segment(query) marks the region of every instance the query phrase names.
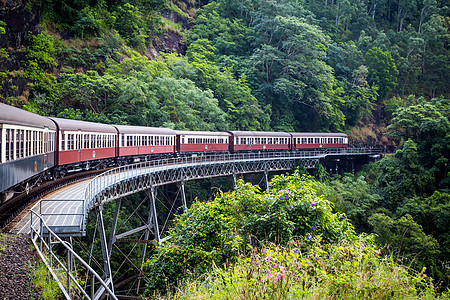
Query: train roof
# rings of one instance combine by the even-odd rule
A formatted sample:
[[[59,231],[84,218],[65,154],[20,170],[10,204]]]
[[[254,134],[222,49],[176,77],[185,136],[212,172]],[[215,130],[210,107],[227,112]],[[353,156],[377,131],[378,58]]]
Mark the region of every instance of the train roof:
[[[13,124],[17,125],[30,126],[40,128],[44,128],[46,127],[50,129],[56,130],[56,125],[52,121],[45,117],[23,110],[6,104],[0,103],[0,123],[5,124]]]
[[[231,135],[227,132],[219,132],[201,131],[184,131],[176,130],[176,135],[187,135],[206,136],[225,136],[229,137]]]
[[[290,134],[285,132],[273,132],[253,131],[228,131],[228,132],[237,137],[241,136],[260,137],[290,137]]]
[[[175,131],[171,129],[163,128],[148,127],[140,126],[119,125],[114,125],[117,129],[120,135],[121,134],[147,134],[168,135],[175,135]]]
[[[292,133],[290,134],[294,137],[347,137],[347,134],[341,133],[317,133],[311,132],[295,132],[297,133]]]
[[[112,133],[116,133],[117,135],[117,131],[114,126],[100,123],[89,122],[85,121],[73,120],[68,119],[58,118],[51,117],[50,119],[54,121],[58,126],[59,130],[66,131],[80,131],[91,132]]]

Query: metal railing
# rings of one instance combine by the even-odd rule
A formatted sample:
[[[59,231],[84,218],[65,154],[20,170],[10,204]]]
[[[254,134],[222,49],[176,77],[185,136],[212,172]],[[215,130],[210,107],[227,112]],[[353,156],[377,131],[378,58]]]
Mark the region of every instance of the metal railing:
[[[47,220],[52,217],[58,217],[63,216],[67,217],[68,216],[75,217],[79,216],[82,221],[81,224],[76,225],[74,226],[79,227],[79,230],[82,231],[84,227],[84,220],[85,214],[84,210],[80,210],[79,212],[69,213],[61,213],[63,212],[59,211],[56,213],[51,213],[43,212],[42,207],[42,205],[46,202],[50,202],[55,203],[59,202],[63,203],[67,203],[67,200],[61,199],[42,199],[38,201],[39,209],[39,215],[44,218],[45,218],[46,216]],[[82,204],[84,204],[85,200],[79,200],[75,199],[69,201],[74,202],[82,202]],[[51,223],[46,226],[53,227]],[[58,234],[65,233],[63,232],[58,232]],[[85,205],[81,205],[82,208]],[[36,204],[33,208],[37,206]]]
[[[93,207],[96,197],[103,191],[117,182],[137,177],[155,170],[185,167],[191,165],[217,164],[248,161],[281,160],[290,160],[312,158],[322,158],[331,155],[367,155],[380,153],[382,149],[368,148],[328,148],[323,150],[313,151],[294,151],[272,152],[260,152],[229,154],[209,154],[193,157],[186,157],[165,159],[138,163],[115,168],[98,175],[89,182],[85,189],[84,196],[84,205],[83,209],[87,217],[88,211]]]
[[[66,299],[73,299],[75,288],[87,299],[99,299],[102,293],[95,293],[95,286],[96,284],[107,292],[112,299],[118,299],[110,288],[108,284],[102,280],[101,276],[96,273],[72,248],[70,244],[62,239],[50,229],[40,214],[31,209],[31,239],[39,255],[57,283]],[[75,268],[75,260],[80,262],[87,272],[86,277],[91,276],[90,289],[90,294],[88,294],[75,277],[73,272],[80,270]],[[67,258],[66,263],[54,253],[53,248],[55,244],[61,245],[65,250],[67,254]],[[65,285],[57,273],[58,271],[65,274],[66,280]],[[33,226],[35,220],[38,226]],[[42,233],[46,232],[45,237]]]

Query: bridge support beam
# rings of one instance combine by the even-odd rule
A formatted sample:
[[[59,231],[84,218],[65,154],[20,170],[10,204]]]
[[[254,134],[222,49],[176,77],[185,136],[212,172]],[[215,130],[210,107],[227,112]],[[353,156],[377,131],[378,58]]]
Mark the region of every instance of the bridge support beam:
[[[155,239],[156,243],[155,247],[159,245],[161,241],[160,237],[159,226],[157,217],[156,204],[156,187],[152,186],[154,187],[151,187],[150,192],[148,195],[150,199],[150,205],[149,220],[150,218],[153,220],[153,224]],[[149,221],[148,226],[150,226],[150,222]],[[147,233],[149,229],[150,228],[148,228]]]
[[[116,232],[117,225],[119,213],[121,206],[122,198],[118,198],[116,201],[116,203],[115,212],[111,229],[110,237],[108,245],[108,248],[109,256],[111,256],[112,247],[115,242],[116,238],[115,234]]]
[[[103,211],[103,205],[100,205],[94,208],[97,216],[99,233],[104,263],[104,281],[110,286],[110,290],[114,292],[114,288],[112,278],[112,274],[110,262],[110,257],[107,243],[102,211]],[[105,290],[102,286],[97,292],[94,297],[94,299],[100,299]]]
[[[264,172],[265,184],[266,190],[269,190],[269,183],[268,174],[268,170],[265,170]]]
[[[187,206],[185,190],[185,181],[181,181],[180,184],[181,198],[184,211],[185,212],[187,210]]]

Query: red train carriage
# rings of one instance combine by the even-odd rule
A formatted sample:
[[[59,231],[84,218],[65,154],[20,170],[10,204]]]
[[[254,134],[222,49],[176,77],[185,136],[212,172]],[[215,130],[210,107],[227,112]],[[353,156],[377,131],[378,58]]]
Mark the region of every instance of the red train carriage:
[[[176,131],[177,145],[176,151],[179,153],[198,153],[215,151],[216,152],[225,152],[229,150],[229,142],[230,134],[226,132],[218,132],[196,131]]]
[[[134,161],[138,159],[139,156],[147,156],[148,158],[165,157],[163,156],[173,155],[175,148],[175,131],[170,129],[135,126],[115,125],[114,126],[117,130],[119,135],[118,154],[119,157],[128,157]],[[168,154],[166,155],[160,155],[162,154]]]
[[[227,131],[232,135],[230,145],[230,151],[253,151],[276,150],[289,150],[291,142],[291,136],[289,133],[281,132],[264,132],[242,131]]]
[[[344,148],[348,147],[348,135],[341,133],[291,133],[293,142],[293,149],[310,149],[333,148]]]
[[[57,118],[49,118],[57,124],[58,132],[57,140],[58,150],[56,160],[56,165],[65,167],[59,167],[59,171],[71,170],[82,167],[87,169],[91,167],[104,167],[113,162],[116,155],[117,132],[116,128],[110,125],[90,122]]]

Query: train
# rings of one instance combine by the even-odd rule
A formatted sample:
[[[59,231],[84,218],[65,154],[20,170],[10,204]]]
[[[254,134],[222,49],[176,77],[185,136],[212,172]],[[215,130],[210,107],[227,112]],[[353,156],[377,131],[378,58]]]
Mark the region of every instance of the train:
[[[51,117],[44,117],[0,102],[0,199],[3,203],[18,193],[28,193],[34,187],[45,181],[63,177],[69,172],[84,170],[99,169],[164,158],[203,155],[207,153],[228,153],[272,151],[301,151],[313,149],[348,148],[348,136],[343,133],[306,133],[239,131],[212,132],[206,131],[185,131],[151,127],[105,124]]]

